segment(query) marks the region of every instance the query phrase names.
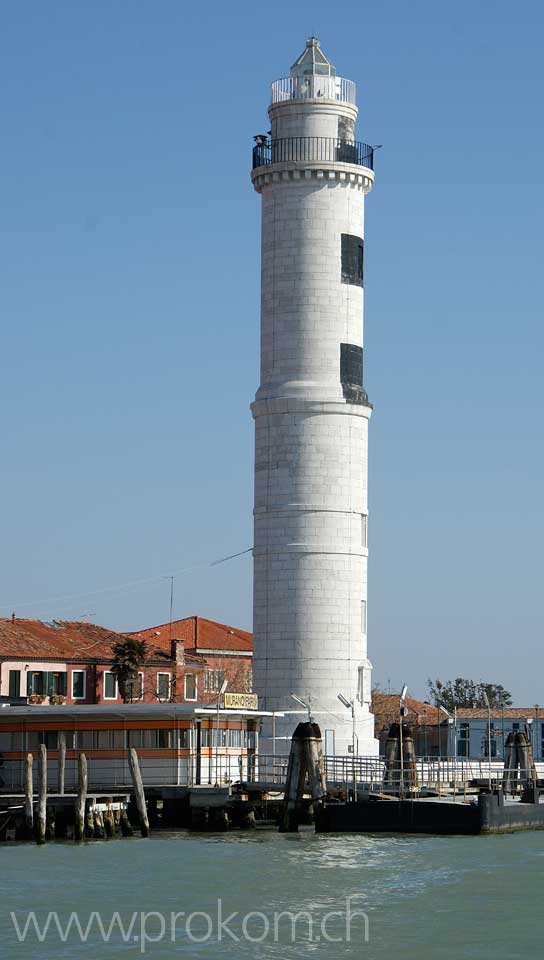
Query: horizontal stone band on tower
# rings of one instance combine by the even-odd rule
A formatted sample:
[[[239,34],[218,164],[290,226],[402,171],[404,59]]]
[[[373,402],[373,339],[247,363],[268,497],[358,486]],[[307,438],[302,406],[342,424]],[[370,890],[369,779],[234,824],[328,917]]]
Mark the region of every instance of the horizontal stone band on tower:
[[[375,174],[367,168],[360,168],[354,172],[353,165],[341,164],[328,164],[317,161],[313,162],[308,161],[298,166],[294,162],[282,164],[272,164],[255,168],[252,172],[253,186],[257,192],[261,192],[263,186],[269,183],[282,181],[321,180],[338,181],[341,185],[359,190],[365,194],[369,192],[373,184]]]

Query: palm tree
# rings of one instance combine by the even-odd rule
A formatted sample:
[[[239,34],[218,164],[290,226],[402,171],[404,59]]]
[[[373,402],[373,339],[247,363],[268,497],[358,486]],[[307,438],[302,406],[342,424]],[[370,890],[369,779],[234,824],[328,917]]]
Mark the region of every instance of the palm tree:
[[[147,657],[147,642],[133,638],[127,637],[117,642],[112,647],[114,657],[111,671],[117,679],[119,690],[124,703],[131,703],[134,698],[134,692],[137,685],[139,669]]]

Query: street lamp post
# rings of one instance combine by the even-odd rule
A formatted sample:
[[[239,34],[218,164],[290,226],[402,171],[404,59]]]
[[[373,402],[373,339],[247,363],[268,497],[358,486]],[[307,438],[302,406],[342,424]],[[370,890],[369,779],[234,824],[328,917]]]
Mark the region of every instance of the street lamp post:
[[[428,756],[427,728],[427,709],[425,706],[423,709],[424,731],[424,754],[426,760]]]
[[[310,723],[312,722],[311,707],[311,699],[308,695],[307,701],[304,701],[303,699],[292,693],[291,694],[291,698],[294,700],[306,710],[308,714],[308,722]]]
[[[446,743],[446,770],[443,779],[446,780],[448,776],[451,737],[450,730],[455,737],[455,719],[443,705],[440,710],[446,715],[448,724]],[[455,780],[455,764],[454,766],[454,782]],[[455,791],[455,785],[454,787],[454,793]]]
[[[404,706],[404,702],[408,691],[407,685],[404,684],[401,691],[399,699],[399,737],[400,759],[400,786],[399,795],[402,799],[404,795],[404,766],[403,743],[403,716],[405,715],[406,709]]]
[[[488,757],[489,775],[488,782],[490,793],[492,789],[491,759],[491,711],[490,702],[486,691],[484,689],[483,694],[483,698],[487,708],[488,716],[488,729],[487,733],[488,737]]]
[[[355,749],[356,738],[355,719],[355,707],[353,698],[349,700],[341,694],[338,694],[338,699],[346,708],[351,710],[352,722],[352,764],[353,786],[353,801],[357,803],[357,779],[356,772]]]
[[[221,699],[227,688],[228,684],[228,680],[224,679],[218,694],[217,701],[217,710],[216,733],[215,760],[215,786],[218,786],[218,757],[219,735],[219,723],[220,703]]]

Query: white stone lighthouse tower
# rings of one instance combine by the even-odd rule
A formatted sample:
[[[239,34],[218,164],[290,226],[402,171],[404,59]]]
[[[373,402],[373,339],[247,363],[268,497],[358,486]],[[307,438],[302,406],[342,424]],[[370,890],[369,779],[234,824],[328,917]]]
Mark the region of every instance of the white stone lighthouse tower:
[[[371,408],[363,384],[363,202],[374,181],[372,148],[355,140],[355,83],[338,77],[313,36],[287,77],[273,82],[270,109],[271,133],[254,138],[252,181],[262,200],[261,382],[252,407],[256,431],[254,537],[254,687],[265,709],[290,711],[286,718],[263,730],[261,752],[287,752],[294,727],[306,715],[290,695],[303,699],[322,729],[327,753],[347,754],[353,743],[360,756],[378,752],[370,709],[371,665],[367,657],[367,434]],[[351,712],[338,699],[339,693],[354,705]]]

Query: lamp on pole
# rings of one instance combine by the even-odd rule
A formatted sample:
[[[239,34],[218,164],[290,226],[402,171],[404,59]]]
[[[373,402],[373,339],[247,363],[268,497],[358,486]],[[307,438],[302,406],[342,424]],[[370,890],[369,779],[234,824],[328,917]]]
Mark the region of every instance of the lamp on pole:
[[[424,753],[426,759],[428,755],[427,730],[427,709],[425,706],[423,709],[424,733]]]
[[[440,766],[441,752],[441,737],[440,714],[441,703],[440,692],[443,686],[440,680],[437,679],[436,684],[436,691],[435,700],[437,712],[437,753],[439,766]]]
[[[488,729],[487,733],[488,749],[489,779],[488,779],[489,789],[491,793],[492,787],[491,762],[491,709],[488,694],[484,688],[483,697],[488,713]]]
[[[352,763],[353,785],[353,798],[354,802],[357,802],[357,780],[356,773],[355,750],[356,737],[355,722],[355,712],[354,699],[349,699],[341,694],[338,694],[338,699],[346,708],[351,710],[352,722]]]
[[[217,710],[216,733],[215,758],[215,786],[218,786],[218,757],[219,735],[219,723],[220,701],[228,686],[228,680],[225,678],[222,683],[217,698]]]
[[[304,700],[295,694],[291,693],[291,698],[299,704],[307,711],[308,715],[308,722],[310,723],[312,722],[311,707],[311,697],[308,696],[307,701]]]
[[[403,719],[407,712],[404,703],[408,690],[407,685],[404,683],[399,698],[399,736],[400,758],[400,786],[399,795],[402,799],[404,795],[404,767],[403,744]]]

